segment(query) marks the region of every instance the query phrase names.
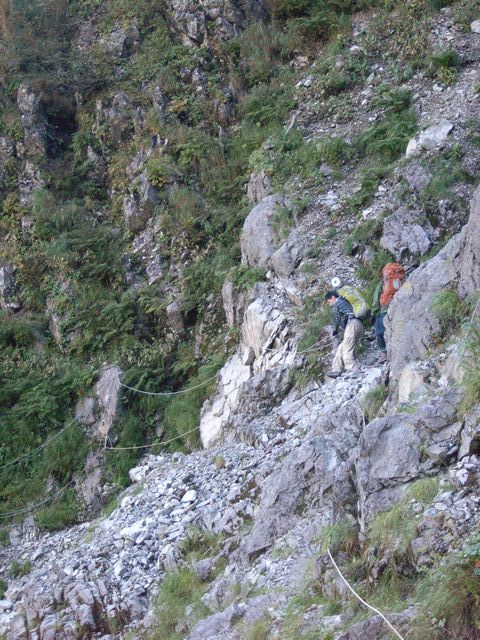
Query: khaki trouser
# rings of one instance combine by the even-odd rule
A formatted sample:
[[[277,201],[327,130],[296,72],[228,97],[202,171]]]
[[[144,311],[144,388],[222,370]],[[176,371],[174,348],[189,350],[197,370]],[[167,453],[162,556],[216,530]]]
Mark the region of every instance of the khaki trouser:
[[[356,366],[355,353],[355,346],[364,334],[364,327],[362,322],[356,318],[348,322],[345,329],[343,339],[336,351],[331,370],[342,373],[343,369],[350,370],[354,369]]]

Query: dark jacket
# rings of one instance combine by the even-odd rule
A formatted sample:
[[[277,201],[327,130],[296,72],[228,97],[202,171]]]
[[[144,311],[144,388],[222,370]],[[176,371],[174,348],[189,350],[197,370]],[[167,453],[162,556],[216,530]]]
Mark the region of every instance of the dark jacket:
[[[343,297],[338,297],[333,307],[333,315],[332,322],[334,329],[335,335],[339,330],[344,330],[346,326],[348,321],[355,318],[355,317],[352,305]]]

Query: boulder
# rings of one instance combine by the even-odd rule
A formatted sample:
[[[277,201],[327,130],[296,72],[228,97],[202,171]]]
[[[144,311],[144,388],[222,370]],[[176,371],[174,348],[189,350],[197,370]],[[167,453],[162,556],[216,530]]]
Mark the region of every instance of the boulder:
[[[248,561],[254,558],[267,549],[296,522],[299,513],[308,508],[314,508],[324,525],[331,522],[336,518],[341,519],[347,513],[355,511],[356,505],[356,497],[353,485],[350,465],[346,464],[350,453],[355,448],[361,431],[362,419],[359,407],[350,402],[348,406],[326,415],[319,415],[304,440],[283,459],[279,460],[266,479],[262,482],[260,500],[252,530],[241,539],[239,550],[240,557]]]
[[[145,229],[136,235],[132,243],[132,253],[139,258],[145,269],[148,284],[151,285],[161,280],[163,274],[162,261],[157,241],[158,237],[158,233],[157,228],[153,221],[149,220]]]
[[[46,183],[41,173],[40,169],[27,159],[24,165],[23,169],[18,177],[20,198],[20,204],[25,207],[29,207],[32,203],[32,200],[35,192],[44,188]]]
[[[414,400],[423,395],[428,391],[429,387],[428,382],[429,378],[428,373],[423,370],[418,363],[408,363],[401,372],[398,384],[398,400],[402,403],[407,403],[412,400]]]
[[[419,155],[423,151],[434,151],[440,148],[444,144],[453,128],[453,124],[447,121],[443,121],[435,125],[429,127],[423,131],[416,137],[411,139],[407,145],[406,154],[407,158]]]
[[[256,207],[250,211],[245,221],[240,241],[242,253],[242,261],[249,266],[257,266],[266,267],[271,257],[278,247],[279,239],[275,229],[274,220],[275,214],[278,210],[278,207],[282,205],[282,200],[278,195],[266,196]]]
[[[167,318],[170,329],[176,333],[181,333],[184,329],[184,323],[180,304],[176,301],[172,301],[166,308]]]
[[[465,419],[464,427],[461,434],[461,443],[458,455],[458,458],[461,459],[467,456],[478,455],[480,454],[480,408],[478,405]]]
[[[91,451],[87,456],[84,467],[84,474],[76,480],[76,489],[84,504],[90,509],[96,510],[101,507],[104,502],[105,497],[104,493],[105,473],[105,456],[103,451],[95,453]]]
[[[223,430],[236,410],[239,395],[241,387],[251,376],[251,367],[243,361],[240,356],[236,354],[228,361],[220,371],[218,377],[217,391],[212,397],[205,402],[202,408],[199,427],[202,444],[205,448],[209,447],[221,437]]]
[[[108,434],[118,415],[120,410],[120,397],[122,389],[120,382],[120,377],[122,373],[121,369],[115,365],[110,366],[103,370],[100,378],[93,388],[96,395],[100,414],[97,428],[99,435],[104,436]]]
[[[135,233],[144,229],[150,216],[148,212],[141,208],[139,206],[134,195],[130,194],[124,197],[123,202],[123,208],[126,225],[129,230]]]
[[[418,160],[411,163],[403,170],[402,175],[405,180],[413,191],[420,192],[424,190],[430,183],[432,179],[432,175]]]
[[[222,288],[222,296],[223,306],[228,326],[231,328],[240,326],[242,322],[246,301],[246,296],[243,292],[239,291],[231,281],[226,280]]]
[[[264,0],[249,0],[240,3],[235,0],[202,0],[198,2],[194,0],[173,0],[171,4],[173,12],[174,23],[180,34],[183,44],[187,46],[198,46],[202,44],[208,44],[211,39],[227,40],[238,34],[244,25],[249,21],[259,20],[265,17],[266,13]]]
[[[118,416],[120,411],[120,404],[122,387],[120,383],[121,369],[115,365],[105,367],[93,389],[94,396],[87,396],[78,402],[75,411],[76,418],[83,423],[90,426],[94,425],[93,431],[97,436],[106,437]]]
[[[127,94],[123,92],[119,92],[113,98],[110,107],[102,99],[98,99],[96,105],[96,122],[93,133],[99,133],[104,142],[107,146],[112,144],[117,147],[123,142],[128,140],[133,131],[134,126],[133,121],[133,109],[129,98]],[[106,123],[108,130],[107,138],[103,132]]]
[[[472,295],[480,288],[480,226],[480,189],[477,189],[472,199],[470,218],[459,234],[453,237],[437,255],[413,272],[391,302],[385,323],[387,343],[389,345],[392,381],[396,383],[406,363],[413,360],[423,359],[426,355],[433,335],[439,331],[440,325],[431,310],[432,300],[439,291],[450,288],[455,289],[461,297]]]
[[[241,334],[241,342],[248,348],[252,349],[256,358],[262,356],[271,346],[278,334],[287,323],[287,319],[283,313],[278,309],[272,306],[270,302],[265,298],[259,298],[250,304],[245,313]]]
[[[409,254],[414,255],[423,255],[430,249],[435,234],[433,228],[427,220],[418,212],[413,211],[406,206],[402,206],[395,212],[384,219],[383,235],[380,240],[380,246],[393,254],[398,261]]]
[[[115,28],[111,31],[106,39],[101,39],[106,48],[115,58],[124,59],[129,58],[135,51],[138,47],[140,36],[135,20],[132,20],[126,27],[123,20],[117,19],[115,22]]]
[[[297,232],[293,231],[289,236],[288,240],[272,255],[271,260],[272,267],[279,278],[288,278],[294,271],[300,262],[302,254]]]
[[[15,310],[19,308],[19,304],[16,300],[17,287],[15,273],[15,268],[12,264],[0,260],[0,308],[5,309],[11,309]]]
[[[480,34],[480,20],[476,20],[472,22],[470,26],[473,33]]]
[[[391,637],[391,632],[388,626],[380,615],[374,615],[363,621],[355,624],[347,631],[337,636],[337,640],[382,640],[387,637]],[[414,615],[414,610],[408,610],[401,613],[390,613],[386,616],[388,620],[393,627],[402,633],[407,632],[410,624]]]
[[[356,476],[356,486],[359,498],[360,521],[363,527],[377,513],[390,507],[403,496],[410,482],[429,473],[443,461],[447,455],[453,455],[458,449],[458,437],[463,425],[455,421],[459,400],[459,393],[452,390],[444,396],[433,399],[424,405],[415,413],[399,413],[383,418],[378,418],[366,425],[359,439],[355,462]],[[432,450],[432,455],[428,456],[428,447],[434,447],[439,451]]]
[[[232,604],[224,610],[214,614],[207,618],[201,620],[195,625],[187,639],[188,640],[220,640],[226,638],[228,633],[243,616],[245,612],[245,605]]]
[[[42,112],[41,101],[41,94],[35,91],[30,83],[25,81],[21,83],[17,91],[17,105],[21,113],[21,121],[24,131],[24,139],[23,143],[26,157],[44,156],[46,154],[47,138],[47,128],[45,119]]]
[[[247,196],[251,203],[256,205],[260,202],[267,196],[271,194],[272,188],[272,184],[271,177],[262,169],[259,173],[251,173],[247,189]]]

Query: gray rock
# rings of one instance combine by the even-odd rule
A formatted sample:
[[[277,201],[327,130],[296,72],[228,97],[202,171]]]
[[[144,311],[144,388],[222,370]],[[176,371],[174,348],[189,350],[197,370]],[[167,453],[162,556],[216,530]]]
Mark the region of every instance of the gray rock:
[[[41,640],[55,640],[57,632],[58,624],[57,616],[53,614],[45,617],[41,623],[39,627],[39,632]]]
[[[266,13],[264,1],[250,0],[240,3],[233,0],[203,0],[199,2],[192,0],[172,0],[172,5],[174,22],[185,46],[195,46],[208,43],[210,39],[226,40],[238,34],[247,21],[255,21],[264,18]]]
[[[18,304],[16,300],[17,287],[15,273],[15,268],[13,265],[3,261],[0,261],[0,307],[3,309],[18,309]]]
[[[106,124],[109,130],[108,142],[118,146],[129,138],[133,131],[133,109],[129,98],[127,94],[123,92],[119,92],[114,96],[110,107],[102,99],[97,100],[96,109],[96,124],[94,128],[94,133],[100,133]]]
[[[223,306],[228,326],[232,327],[241,325],[246,303],[246,295],[242,292],[237,290],[234,285],[230,280],[226,280],[222,288],[222,296]]]
[[[132,251],[141,261],[145,267],[148,285],[153,284],[161,280],[163,273],[161,257],[157,242],[158,234],[156,227],[151,219],[147,225],[146,229],[139,233],[134,239],[132,243]]]
[[[431,173],[419,162],[411,162],[405,169],[402,175],[413,191],[421,192],[430,184],[432,177]]]
[[[121,59],[129,58],[135,51],[138,47],[140,36],[136,23],[132,20],[125,28],[124,21],[116,20],[114,30],[110,32],[106,41],[106,49],[115,57]]]
[[[46,184],[44,179],[41,174],[40,170],[31,162],[27,160],[24,165],[23,169],[18,177],[19,182],[20,204],[27,207],[31,205],[35,192],[44,188]]]
[[[120,410],[120,399],[121,389],[120,380],[121,370],[115,365],[104,369],[98,381],[94,386],[95,400],[95,407],[93,410],[95,417],[95,430],[98,436],[104,437],[108,434],[118,415]],[[91,403],[83,404],[77,406],[76,415],[84,414],[78,418],[83,420],[83,415],[85,415],[85,422],[89,422],[92,411]]]
[[[271,256],[271,260],[272,266],[276,274],[281,278],[287,278],[292,274],[299,263],[302,256],[301,245],[299,241],[297,233],[294,230],[289,236],[288,240]]]
[[[82,604],[76,609],[75,613],[75,617],[77,618],[79,624],[84,634],[95,630],[95,622],[92,609],[88,604]]]
[[[433,151],[441,147],[447,139],[449,134],[453,128],[453,124],[447,121],[444,121],[432,126],[421,132],[419,136],[410,140],[407,146],[406,153],[407,158],[419,155],[424,150],[429,151]]]
[[[134,195],[130,194],[124,197],[123,202],[123,208],[126,225],[129,230],[135,233],[144,229],[150,216],[149,212],[139,206]]]
[[[416,367],[414,363],[410,363],[405,366],[400,375],[398,386],[398,398],[399,402],[404,403],[408,402],[417,398],[428,391],[428,374],[417,365]]]
[[[472,32],[475,33],[480,34],[480,20],[476,20],[472,22],[470,26]]]
[[[382,640],[387,637],[391,632],[388,626],[382,618],[378,615],[374,615],[366,620],[355,624],[346,632],[337,636],[337,640]],[[389,621],[395,628],[401,632],[406,631],[414,615],[414,611],[406,611],[401,613],[391,613],[386,616]]]
[[[247,189],[247,196],[252,204],[258,204],[267,196],[271,194],[272,186],[271,178],[263,169],[258,173],[251,173]]]
[[[21,113],[21,120],[24,131],[24,152],[25,156],[31,158],[45,155],[46,149],[47,129],[41,106],[41,94],[35,91],[29,82],[22,82],[17,91],[17,105]]]
[[[168,324],[171,330],[177,333],[180,333],[184,331],[184,323],[180,305],[177,301],[172,301],[166,308]]]
[[[193,569],[198,578],[203,582],[207,581],[211,575],[215,567],[215,563],[213,559],[209,558],[210,559],[205,559],[197,561],[193,565]]]
[[[272,195],[264,198],[248,215],[245,221],[240,242],[242,253],[242,261],[249,266],[257,266],[266,267],[271,257],[277,248],[279,240],[277,233],[274,227],[274,221],[275,215],[282,203],[281,198],[277,195]]]
[[[193,629],[186,640],[210,640],[216,636],[222,634],[221,637],[226,637],[226,633],[243,617],[245,610],[245,605],[232,604],[223,611],[215,614],[198,622]]]
[[[467,456],[476,455],[480,454],[480,407],[477,406],[465,419],[464,427],[461,433],[461,445],[458,454],[458,458],[461,459]]]
[[[408,254],[418,255],[424,255],[430,248],[435,234],[433,229],[429,222],[418,212],[413,211],[403,205],[395,212],[385,218],[384,223],[383,234],[380,240],[381,247],[391,252],[399,261]]]
[[[448,395],[434,399],[420,408],[416,414],[397,414],[373,420],[364,429],[358,442],[358,456],[355,461],[356,475],[356,485],[359,496],[359,505],[362,525],[366,523],[377,513],[401,498],[407,488],[408,483],[430,471],[440,462],[440,456],[433,456],[425,460],[421,451],[425,445],[440,445],[446,450],[457,448],[457,439],[463,425],[455,422],[459,398],[458,393],[451,391]]]

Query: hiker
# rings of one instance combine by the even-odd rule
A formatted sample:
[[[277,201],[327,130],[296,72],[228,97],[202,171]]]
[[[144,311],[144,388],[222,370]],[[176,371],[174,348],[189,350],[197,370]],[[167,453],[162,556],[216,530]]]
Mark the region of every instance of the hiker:
[[[353,287],[349,287],[344,293],[350,297],[350,301],[345,297],[339,294],[346,288],[342,287],[341,291],[333,290],[328,291],[325,295],[325,301],[333,310],[333,336],[338,337],[343,333],[341,341],[337,348],[332,365],[332,370],[325,374],[331,378],[337,378],[342,374],[343,370],[354,371],[358,370],[358,366],[355,358],[355,346],[364,334],[364,328],[361,316],[367,317],[368,308],[365,302],[359,293]],[[356,303],[352,295],[351,290],[355,296],[357,301]]]
[[[377,286],[374,293],[372,303],[372,313],[375,317],[374,326],[377,345],[380,353],[376,362],[378,365],[387,361],[387,352],[384,334],[385,333],[384,320],[388,310],[388,306],[396,293],[405,281],[405,271],[402,265],[395,263],[388,263],[381,269],[381,275],[382,279]]]

